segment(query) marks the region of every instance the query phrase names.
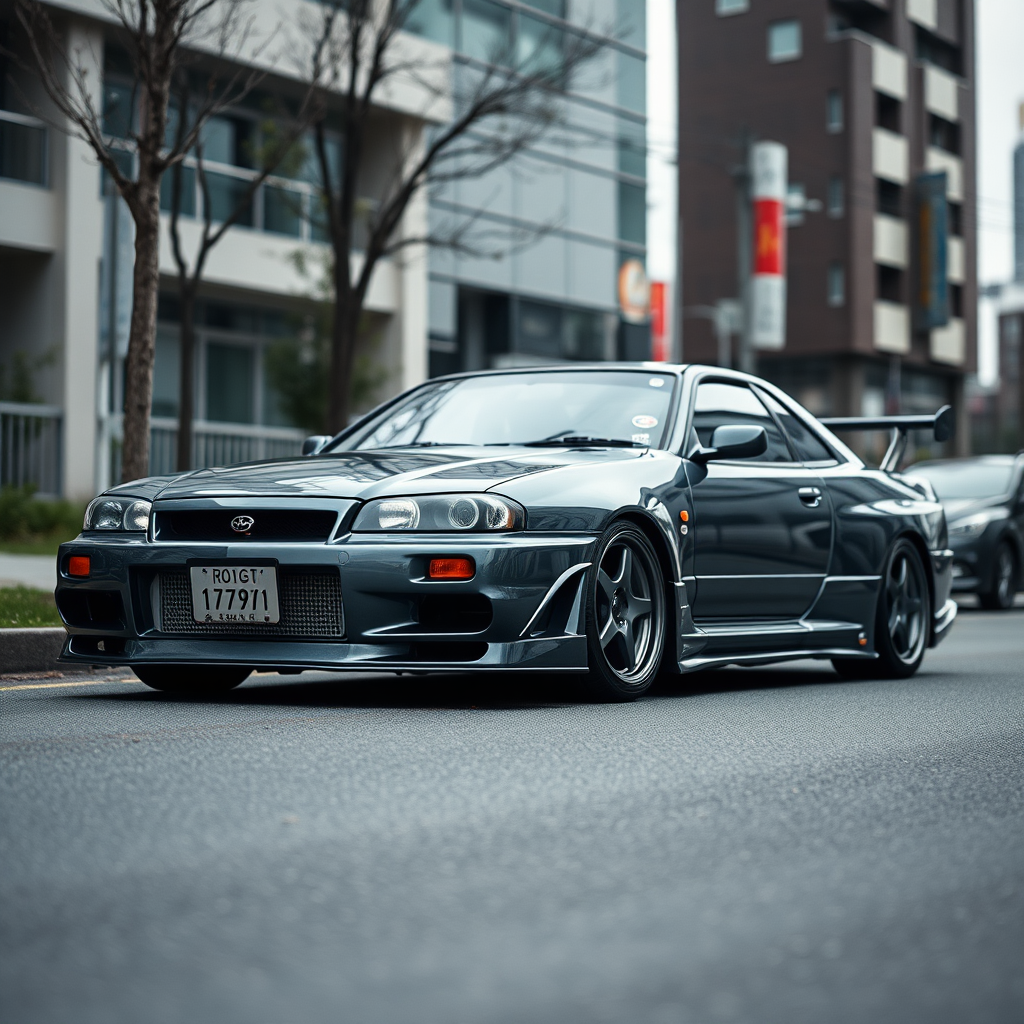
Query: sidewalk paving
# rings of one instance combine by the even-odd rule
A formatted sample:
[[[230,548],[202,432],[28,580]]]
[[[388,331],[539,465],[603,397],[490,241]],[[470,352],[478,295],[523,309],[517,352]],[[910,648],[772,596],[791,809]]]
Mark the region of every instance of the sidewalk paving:
[[[26,586],[49,592],[54,590],[56,583],[56,557],[52,555],[13,554],[0,552],[0,587]]]

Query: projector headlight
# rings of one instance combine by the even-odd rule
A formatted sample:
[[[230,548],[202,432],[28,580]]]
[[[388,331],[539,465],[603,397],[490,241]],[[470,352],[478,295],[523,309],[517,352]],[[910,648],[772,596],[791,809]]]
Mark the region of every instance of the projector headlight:
[[[87,531],[100,530],[142,532],[148,530],[151,507],[151,502],[141,500],[100,497],[93,500],[87,507],[82,528]]]
[[[511,500],[487,494],[468,495],[441,495],[380,499],[369,502],[357,515],[353,528],[353,532],[492,532],[522,529],[525,521],[525,513],[521,506]]]

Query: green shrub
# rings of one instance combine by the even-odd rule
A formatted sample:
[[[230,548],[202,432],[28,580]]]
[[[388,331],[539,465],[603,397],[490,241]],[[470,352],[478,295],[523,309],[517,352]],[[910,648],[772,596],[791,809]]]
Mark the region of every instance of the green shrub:
[[[0,541],[30,542],[35,541],[60,541],[73,538],[81,531],[84,509],[81,505],[64,500],[49,501],[35,498],[33,486],[16,487],[8,485],[0,489]]]
[[[0,587],[0,628],[26,628],[56,626],[61,625],[52,594],[26,587]]]

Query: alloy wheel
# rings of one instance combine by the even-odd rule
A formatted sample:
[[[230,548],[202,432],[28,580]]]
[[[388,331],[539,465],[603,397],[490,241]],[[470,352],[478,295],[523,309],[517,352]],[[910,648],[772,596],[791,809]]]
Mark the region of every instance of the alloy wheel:
[[[596,615],[599,628],[598,641],[606,664],[618,678],[627,683],[638,681],[650,672],[652,658],[660,657],[659,625],[656,614],[655,594],[658,584],[650,553],[629,534],[617,538],[606,548],[597,571]]]
[[[911,664],[919,659],[927,639],[927,602],[928,588],[919,559],[906,547],[900,547],[895,553],[889,564],[886,580],[887,624],[892,650],[896,657],[905,664]]]
[[[996,571],[996,589],[999,607],[1008,608],[1012,604],[1014,593],[1015,564],[1013,554],[1005,543],[1000,545],[997,552]]]

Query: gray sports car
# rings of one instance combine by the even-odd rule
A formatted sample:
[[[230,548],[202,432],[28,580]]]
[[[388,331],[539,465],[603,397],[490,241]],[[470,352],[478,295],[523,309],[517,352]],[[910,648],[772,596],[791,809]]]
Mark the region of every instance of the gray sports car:
[[[82,536],[60,547],[56,601],[68,630],[63,661],[130,666],[145,683],[162,690],[205,692],[237,686],[255,669],[510,670],[577,673],[594,699],[623,700],[643,695],[657,676],[735,663],[762,664],[796,658],[829,658],[842,675],[909,676],[952,625],[951,558],[943,509],[926,483],[909,483],[895,472],[908,429],[931,428],[940,440],[949,435],[950,415],[832,421],[836,429],[893,429],[893,445],[881,470],[869,470],[832,432],[774,386],[748,375],[702,365],[600,364],[474,373],[432,380],[381,406],[334,438],[309,438],[301,456],[139,480],[110,489],[88,505]]]

